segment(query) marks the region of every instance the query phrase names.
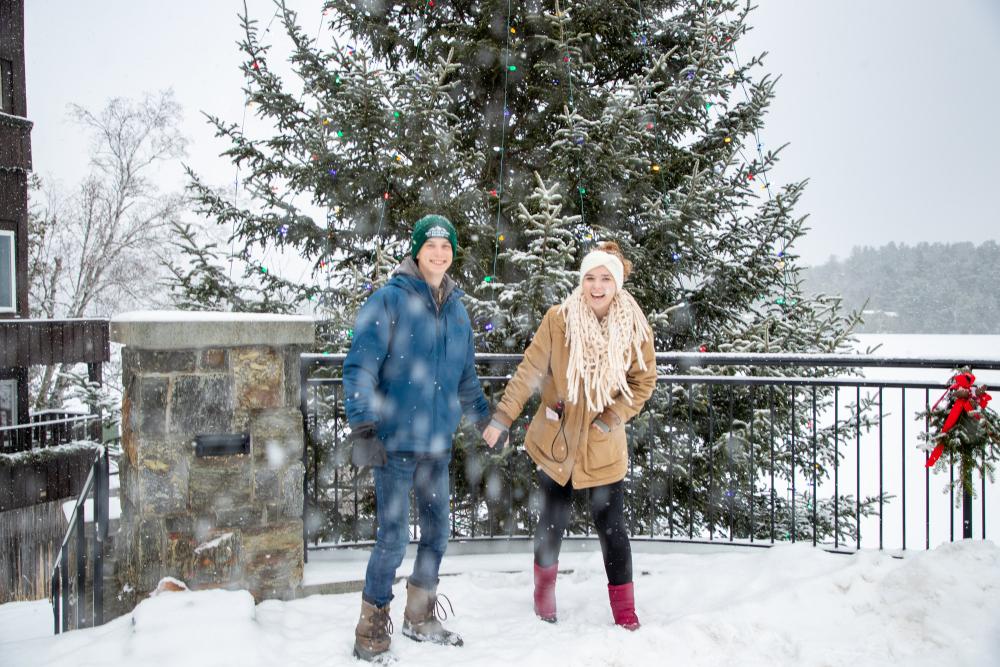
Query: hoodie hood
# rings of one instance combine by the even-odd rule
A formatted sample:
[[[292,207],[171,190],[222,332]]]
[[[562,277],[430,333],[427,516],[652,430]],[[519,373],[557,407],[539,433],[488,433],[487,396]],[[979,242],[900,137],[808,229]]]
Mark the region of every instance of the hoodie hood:
[[[416,261],[410,256],[406,256],[400,264],[396,267],[391,275],[392,279],[401,276],[412,278],[427,285],[428,289],[433,293],[434,291],[426,281],[420,272]],[[458,291],[458,296],[462,295],[461,290],[458,290],[456,282],[446,274],[444,274],[438,294],[434,294],[435,301],[439,306],[447,301],[453,292]]]

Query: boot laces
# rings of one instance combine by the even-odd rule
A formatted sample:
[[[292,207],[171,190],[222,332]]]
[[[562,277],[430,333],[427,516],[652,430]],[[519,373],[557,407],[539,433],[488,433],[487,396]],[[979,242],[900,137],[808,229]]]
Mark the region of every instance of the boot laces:
[[[388,606],[380,608],[376,607],[371,617],[372,622],[376,636],[388,636],[392,634],[394,630],[393,624],[389,612]]]
[[[454,611],[453,606],[448,597],[442,594],[436,594],[433,598],[430,611],[433,617],[440,621],[443,621],[447,619],[449,615],[441,601],[442,599],[449,604],[448,605],[451,611],[451,615],[454,615]]]

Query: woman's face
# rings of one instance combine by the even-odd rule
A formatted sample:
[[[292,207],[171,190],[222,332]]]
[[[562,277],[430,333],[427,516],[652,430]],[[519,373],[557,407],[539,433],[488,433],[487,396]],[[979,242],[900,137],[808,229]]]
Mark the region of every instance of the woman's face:
[[[609,270],[603,265],[592,269],[583,276],[583,292],[585,303],[590,306],[599,318],[603,317],[608,313],[611,302],[617,291],[617,287],[613,277]]]

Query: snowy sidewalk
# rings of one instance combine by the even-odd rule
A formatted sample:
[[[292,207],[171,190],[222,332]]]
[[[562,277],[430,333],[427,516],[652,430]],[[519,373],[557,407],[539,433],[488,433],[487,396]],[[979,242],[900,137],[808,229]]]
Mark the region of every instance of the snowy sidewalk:
[[[968,541],[896,558],[887,554],[864,552],[853,556],[835,555],[801,544],[714,554],[635,554],[636,586],[637,609],[644,626],[633,634],[612,626],[600,553],[566,554],[560,565],[575,570],[558,581],[559,622],[553,626],[536,620],[531,612],[531,575],[522,555],[445,557],[475,567],[442,579],[440,590],[451,598],[457,614],[447,624],[466,638],[465,648],[447,648],[414,643],[399,635],[405,591],[398,583],[392,615],[396,628],[392,650],[406,666],[474,665],[736,665],[857,667],[881,665],[986,667],[1000,664],[1000,548],[990,543]],[[133,667],[225,665],[264,666],[359,665],[350,655],[359,605],[358,594],[318,595],[290,602],[268,601],[256,607],[246,592],[207,591],[160,595],[141,604],[132,614],[101,627],[51,637],[51,614],[46,602],[0,605],[0,661],[6,667],[43,665]],[[357,563],[309,573],[328,582],[338,568],[357,579]]]

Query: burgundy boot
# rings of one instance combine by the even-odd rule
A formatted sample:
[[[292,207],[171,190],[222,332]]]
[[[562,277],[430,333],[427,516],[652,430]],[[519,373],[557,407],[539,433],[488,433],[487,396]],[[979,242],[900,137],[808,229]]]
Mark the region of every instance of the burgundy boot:
[[[631,631],[637,630],[640,626],[634,607],[634,597],[633,582],[620,585],[608,585],[609,598],[615,624]]]
[[[556,622],[556,611],[555,584],[558,568],[558,562],[548,567],[541,567],[535,563],[534,568],[534,613],[544,621],[552,623]]]

